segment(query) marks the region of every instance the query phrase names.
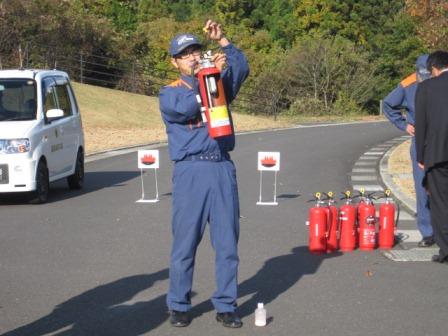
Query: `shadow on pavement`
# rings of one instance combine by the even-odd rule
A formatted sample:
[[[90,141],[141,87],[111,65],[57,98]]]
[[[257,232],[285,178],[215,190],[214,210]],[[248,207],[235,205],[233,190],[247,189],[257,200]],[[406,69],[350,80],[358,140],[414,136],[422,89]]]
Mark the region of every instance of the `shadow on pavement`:
[[[156,282],[168,279],[168,269],[164,269],[155,273],[131,276],[97,287],[58,305],[50,314],[29,324],[3,334],[2,336],[42,336],[50,333],[60,336],[79,336],[83,335],[107,336],[124,335],[129,336],[140,335],[155,329],[167,320],[169,316],[166,307],[165,294],[160,295],[152,300],[125,304],[140,292],[149,288]],[[266,261],[263,266],[256,274],[239,285],[239,296],[243,297],[252,294],[251,298],[241,304],[238,310],[241,317],[246,317],[252,314],[258,302],[270,303],[297,283],[303,275],[316,273],[323,260],[341,255],[337,252],[323,255],[311,255],[306,246],[300,246],[292,249],[289,254],[274,257]],[[210,300],[206,300],[193,307],[190,315],[194,318],[214,310]]]
[[[277,256],[266,261],[261,269],[252,277],[242,282],[239,286],[239,297],[243,297],[252,294],[251,298],[243,303],[239,302],[238,312],[241,317],[245,317],[253,314],[258,302],[262,302],[268,304],[297,283],[303,275],[314,274],[325,259],[336,257],[342,255],[339,251],[330,254],[316,255],[310,254],[307,246],[300,246],[292,249],[290,254]],[[196,317],[214,309],[209,299],[198,305],[193,308],[193,317]]]
[[[63,200],[77,197],[106,188],[122,186],[124,182],[131,180],[140,176],[140,172],[136,171],[106,171],[102,172],[86,172],[85,175],[84,186],[82,190],[69,190],[66,179],[59,180],[51,183],[49,195],[47,203],[57,202]],[[0,205],[17,205],[26,203],[29,201],[30,197],[29,193],[11,193],[0,195]]]
[[[279,199],[294,199],[300,197],[301,195],[297,193],[293,193],[295,194],[281,194],[276,197]]]
[[[143,334],[161,325],[168,317],[165,300],[165,294],[149,301],[139,302],[132,304],[124,304],[140,292],[149,288],[156,282],[168,279],[168,269],[164,269],[155,273],[131,276],[97,287],[58,305],[50,314],[29,324],[3,334],[3,336],[39,336],[51,333],[59,336],[102,335],[106,336],[121,335],[131,336]]]

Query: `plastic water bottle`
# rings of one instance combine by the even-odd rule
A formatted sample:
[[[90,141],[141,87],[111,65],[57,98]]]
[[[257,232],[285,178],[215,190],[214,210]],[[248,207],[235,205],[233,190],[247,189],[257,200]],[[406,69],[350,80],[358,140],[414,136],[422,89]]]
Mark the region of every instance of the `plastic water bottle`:
[[[258,303],[257,308],[255,311],[255,325],[258,326],[266,326],[266,310],[263,303]]]

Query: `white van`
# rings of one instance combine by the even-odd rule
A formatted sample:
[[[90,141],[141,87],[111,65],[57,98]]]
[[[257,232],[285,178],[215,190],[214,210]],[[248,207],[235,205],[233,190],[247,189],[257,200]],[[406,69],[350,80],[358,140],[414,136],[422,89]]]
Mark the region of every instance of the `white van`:
[[[7,193],[28,192],[32,193],[31,203],[43,203],[47,201],[49,189],[49,183],[59,179],[67,178],[70,189],[79,189],[83,187],[84,173],[84,138],[80,114],[74,93],[71,87],[69,77],[65,72],[53,70],[1,70],[0,75],[0,194]]]

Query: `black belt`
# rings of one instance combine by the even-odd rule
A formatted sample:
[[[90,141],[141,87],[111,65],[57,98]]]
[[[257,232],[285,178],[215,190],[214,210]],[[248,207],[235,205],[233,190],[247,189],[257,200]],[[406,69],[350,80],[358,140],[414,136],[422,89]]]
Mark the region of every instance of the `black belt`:
[[[200,153],[202,154],[189,155],[179,161],[203,161],[218,162],[223,161],[230,160],[230,155],[227,153]]]

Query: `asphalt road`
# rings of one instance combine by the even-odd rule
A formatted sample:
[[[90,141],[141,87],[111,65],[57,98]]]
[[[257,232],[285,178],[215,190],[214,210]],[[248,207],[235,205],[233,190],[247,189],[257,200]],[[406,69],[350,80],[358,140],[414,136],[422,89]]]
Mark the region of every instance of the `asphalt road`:
[[[141,197],[141,183],[136,152],[99,160],[86,164],[86,186],[83,192],[68,191],[63,182],[53,184],[49,203],[44,205],[25,205],[16,200],[0,203],[0,334],[5,335],[229,335],[435,335],[445,335],[448,312],[448,267],[428,262],[394,262],[387,259],[378,251],[370,252],[337,253],[321,256],[310,255],[307,250],[307,228],[305,224],[311,194],[316,191],[342,191],[347,188],[352,165],[368,148],[400,135],[388,122],[309,127],[262,133],[238,135],[237,148],[231,156],[237,165],[241,210],[239,311],[245,324],[241,330],[227,330],[215,321],[215,314],[208,298],[214,291],[214,258],[207,231],[198,251],[195,273],[192,314],[194,318],[191,326],[180,330],[169,325],[165,304],[170,247],[171,169],[166,147],[161,148],[161,166],[158,175],[161,202],[154,204],[135,203]],[[281,151],[281,170],[278,176],[278,206],[258,206],[259,176],[256,165],[258,151]],[[254,326],[254,311],[258,302],[265,302],[270,324],[262,328]],[[264,173],[264,199],[271,197],[273,176]],[[148,198],[153,178],[151,171],[145,177]]]

